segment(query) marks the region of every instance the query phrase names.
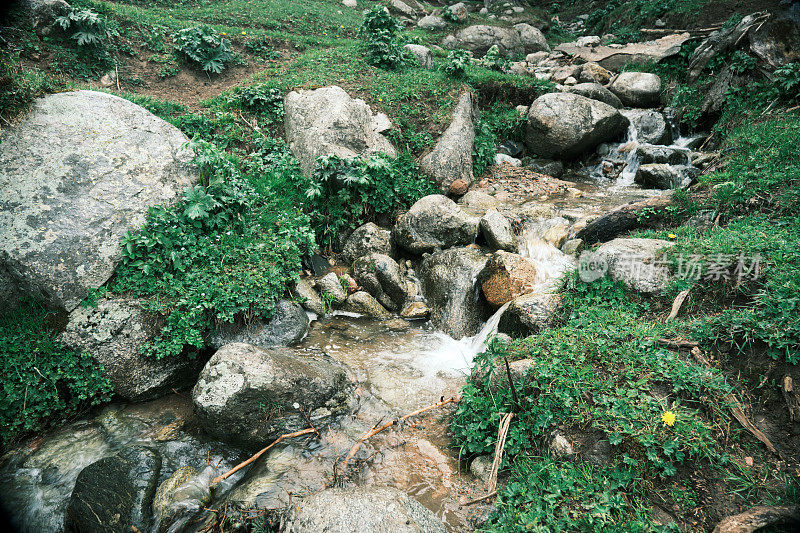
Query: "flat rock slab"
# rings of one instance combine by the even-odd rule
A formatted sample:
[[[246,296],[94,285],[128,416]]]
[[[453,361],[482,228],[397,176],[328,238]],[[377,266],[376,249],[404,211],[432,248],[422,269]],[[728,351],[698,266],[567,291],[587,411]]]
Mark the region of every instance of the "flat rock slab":
[[[3,131],[0,137],[0,292],[13,307],[14,301],[23,296],[30,296],[51,306],[71,311],[86,297],[88,289],[100,287],[110,278],[121,256],[120,238],[143,225],[149,206],[173,202],[196,179],[188,164],[192,157],[185,134],[136,104],[109,94],[84,90],[50,95],[36,101],[31,112],[18,124]]]
[[[631,43],[619,48],[607,46],[585,47],[579,46],[575,43],[564,43],[554,48],[571,56],[579,58],[586,62],[592,62],[600,64],[604,68],[612,70],[619,70],[628,62],[644,63],[651,62],[658,62],[679,52],[683,43],[690,39],[690,33],[685,33],[669,35],[653,41],[638,43]]]

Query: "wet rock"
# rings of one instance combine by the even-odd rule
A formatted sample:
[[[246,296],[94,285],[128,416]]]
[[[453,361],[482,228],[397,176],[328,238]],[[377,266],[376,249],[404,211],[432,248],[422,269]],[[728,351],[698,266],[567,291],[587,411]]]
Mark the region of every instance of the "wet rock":
[[[99,288],[111,277],[121,257],[120,239],[126,234],[142,227],[150,206],[172,204],[198,177],[188,166],[193,154],[186,146],[187,138],[178,129],[130,101],[105,93],[83,90],[48,95],[34,101],[32,110],[17,124],[3,129],[0,140],[0,286],[3,296],[12,298],[28,296],[52,307],[72,311],[87,295],[89,289]],[[18,302],[6,299],[0,314],[9,311]]]
[[[593,82],[591,83],[581,83],[569,87],[565,87],[564,91],[582,96],[605,103],[617,109],[622,108],[623,105],[619,98],[610,91],[598,83]]]
[[[406,44],[403,48],[412,53],[417,60],[420,67],[427,69],[432,69],[434,65],[433,55],[430,49],[422,45],[410,44]]]
[[[324,315],[326,310],[325,305],[323,301],[306,279],[300,279],[295,284],[291,291],[293,296],[298,299],[298,300],[305,309],[314,313],[320,316]]]
[[[106,532],[129,533],[134,528],[144,532],[148,529],[151,516],[151,503],[154,497],[161,467],[161,458],[156,450],[145,447],[133,447],[125,450],[114,456],[104,458],[84,468],[78,476],[67,507],[65,526],[67,532],[83,533]]]
[[[609,82],[613,75],[610,71],[595,63],[589,62],[582,65],[581,71],[579,77],[579,81],[587,83],[597,83],[601,85],[605,85]]]
[[[158,333],[154,317],[142,309],[140,300],[114,296],[98,299],[96,307],[78,307],[69,315],[67,324],[59,339],[63,344],[77,350],[89,353],[95,361],[104,366],[104,375],[111,381],[115,394],[128,401],[142,401],[158,397],[175,388],[182,388],[192,383],[202,367],[202,361],[183,355],[158,359],[141,351]]]
[[[398,332],[407,331],[410,327],[410,323],[404,319],[400,318],[395,319],[387,320],[383,323],[386,328],[390,331]]]
[[[464,245],[472,243],[477,235],[479,219],[465,214],[456,203],[443,195],[429,195],[417,201],[406,214],[402,215],[393,229],[392,234],[394,241],[400,246],[410,252],[418,254],[459,245]]]
[[[689,152],[688,150],[669,147],[665,146],[639,145],[636,152],[637,157],[642,165],[657,163],[661,164],[680,165],[689,163],[688,158]]]
[[[656,239],[632,238],[617,238],[601,245],[592,255],[607,264],[607,270],[613,280],[619,280],[627,286],[642,293],[653,293],[666,287],[670,279],[670,271],[668,267],[657,260],[659,255],[668,248],[672,247],[674,243]],[[581,261],[585,260],[582,255]]]
[[[428,30],[436,30],[444,28],[447,26],[447,22],[441,17],[432,15],[428,15],[423,17],[418,20],[417,25],[420,28]]]
[[[372,253],[356,260],[352,267],[354,277],[360,286],[379,301],[385,307],[393,311],[400,309],[407,299],[407,289],[405,280],[401,274],[400,267],[396,261],[387,255],[376,253]]]
[[[636,129],[638,142],[656,145],[668,145],[672,143],[672,136],[670,127],[662,113],[651,110],[622,110],[621,112],[625,117],[629,119],[631,125]]]
[[[337,306],[342,305],[347,298],[347,291],[342,286],[338,276],[333,272],[328,274],[317,280],[317,285],[324,300],[326,297],[333,305]]]
[[[370,222],[358,227],[347,239],[343,247],[342,257],[345,261],[352,262],[365,255],[372,253],[378,253],[388,255],[392,255],[393,251],[391,241],[391,232],[376,225]]]
[[[538,52],[551,52],[550,46],[549,46],[543,33],[538,29],[526,23],[514,24],[514,29],[518,32],[522,43],[525,55]]]
[[[558,178],[562,176],[564,171],[564,167],[563,162],[549,159],[541,159],[537,158],[530,161],[526,166],[536,172]]]
[[[662,86],[661,80],[659,76],[651,73],[631,72],[621,72],[609,86],[609,90],[618,96],[623,103],[627,106],[642,108],[655,107],[659,105]]]
[[[584,247],[584,241],[581,239],[570,239],[565,242],[561,247],[562,252],[568,255],[572,256],[576,256],[583,251]]]
[[[560,297],[556,294],[543,294],[531,293],[516,297],[503,314],[499,322],[498,331],[509,334],[513,337],[523,337],[537,333],[551,325],[560,305]]]
[[[571,158],[593,149],[600,143],[613,140],[624,132],[628,121],[615,109],[607,104],[574,94],[562,93],[550,93],[537,98],[531,106],[527,116],[526,131],[526,144],[535,153],[544,157]]]
[[[490,305],[499,307],[517,297],[534,291],[541,277],[535,265],[524,257],[517,254],[500,251],[491,255],[481,278],[481,285],[483,293]]]
[[[454,248],[430,254],[424,258],[420,270],[420,275],[423,291],[431,311],[431,318],[435,326],[454,338],[475,335],[487,314],[485,304],[482,300],[477,282],[478,277],[484,269],[488,259],[486,255],[477,250],[469,248]]]
[[[330,86],[319,89],[292,91],[287,94],[284,100],[285,117],[284,123],[287,142],[305,174],[310,175],[314,169],[317,157],[324,155],[335,155],[346,158],[383,152],[390,156],[395,156],[396,152],[387,139],[377,131],[386,128],[377,126],[383,121],[373,114],[371,108],[363,100],[351,98],[343,89],[337,86]]]
[[[458,204],[467,214],[478,217],[481,217],[490,210],[500,208],[500,202],[493,197],[481,191],[471,190],[459,199]]]
[[[280,529],[281,533],[316,533],[324,531],[328,533],[351,533],[356,523],[360,533],[382,533],[386,532],[399,533],[443,533],[447,531],[445,525],[430,511],[398,489],[386,487],[349,487],[327,489],[298,500],[288,509],[282,520]]]
[[[653,189],[672,189],[680,187],[683,178],[679,172],[671,165],[653,163],[655,164],[645,164],[638,167],[635,177],[635,182],[643,187]]]
[[[641,63],[647,63],[658,62],[666,58],[679,53],[683,44],[692,37],[687,33],[669,35],[653,41],[638,43],[631,43],[627,45],[611,46],[582,47],[574,43],[564,43],[556,47],[555,51],[560,51],[570,56],[576,57],[583,61],[596,63],[611,71],[620,71],[628,62]]]
[[[564,224],[556,224],[549,228],[548,228],[542,236],[542,240],[550,244],[556,248],[560,249],[569,236],[569,228]]]
[[[714,528],[713,533],[749,533],[766,528],[776,528],[776,530],[787,531],[800,529],[800,505],[793,505],[789,506],[760,506],[754,507],[743,513],[725,518]]]
[[[424,302],[415,301],[407,304],[400,312],[400,316],[408,320],[416,320],[429,318],[430,310]]]
[[[308,423],[320,423],[346,411],[350,386],[343,369],[327,358],[298,352],[288,348],[262,348],[237,342],[223,347],[214,354],[203,370],[192,394],[196,416],[207,433],[221,440],[251,448],[259,448],[282,434],[306,428]]]
[[[347,298],[343,308],[347,311],[360,314],[372,318],[381,319],[381,320],[390,318],[392,315],[378,300],[368,293],[364,291],[356,291]]]
[[[212,500],[208,482],[212,473],[211,469],[201,472],[190,466],[185,466],[177,469],[174,473],[158,486],[153,502],[153,512],[157,521],[159,533],[180,530],[180,525]]]
[[[432,178],[446,191],[454,180],[462,179],[471,185],[473,178],[473,161],[472,156],[474,137],[474,127],[475,117],[472,105],[472,98],[470,93],[466,92],[461,95],[453,113],[453,120],[440,138],[432,151],[420,160],[420,171]]]
[[[516,243],[516,239],[512,231],[511,225],[507,218],[496,210],[490,210],[480,219],[480,229],[489,247],[495,250],[516,251],[517,247]]]
[[[248,324],[244,324],[239,321],[232,323],[224,323],[217,325],[209,338],[209,343],[213,348],[218,349],[227,344],[234,343],[245,343],[263,347],[284,346],[297,343],[306,336],[309,325],[309,317],[299,304],[286,300],[278,300],[270,320],[264,321],[256,319]]]
[[[486,25],[474,25],[460,31],[456,34],[454,43],[455,47],[469,50],[477,57],[482,57],[491,47],[496,45],[502,54],[509,57],[524,55],[525,46],[518,31],[513,29]]]

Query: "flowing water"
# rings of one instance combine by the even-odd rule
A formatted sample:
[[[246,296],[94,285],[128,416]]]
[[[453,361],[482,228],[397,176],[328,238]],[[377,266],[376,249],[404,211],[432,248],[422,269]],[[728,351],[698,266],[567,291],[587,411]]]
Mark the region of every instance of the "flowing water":
[[[247,468],[212,489],[209,480],[247,458],[243,451],[205,437],[193,415],[190,393],[176,394],[142,404],[107,406],[94,415],[18,446],[0,458],[0,489],[9,511],[24,531],[43,533],[62,531],[66,505],[79,472],[89,464],[129,446],[144,445],[158,449],[163,459],[160,482],[182,467],[191,466],[201,472],[185,490],[187,496],[177,504],[198,509],[201,495],[211,494],[211,507],[231,502],[242,508],[282,508],[292,499],[341,482],[343,473],[349,483],[398,486],[441,517],[452,531],[472,531],[471,519],[477,508],[464,506],[464,500],[482,496],[484,488],[470,475],[460,471],[457,453],[448,446],[448,419],[452,405],[383,432],[366,441],[345,474],[340,461],[369,428],[458,394],[477,354],[481,352],[488,337],[494,333],[508,304],[499,309],[476,336],[456,340],[432,329],[429,324],[372,321],[347,313],[337,313],[315,321],[299,349],[325,353],[346,366],[357,385],[358,411],[320,430],[319,438],[299,439],[277,447]],[[540,290],[554,290],[553,283],[575,262],[543,237],[557,225],[570,226],[583,217],[600,213],[627,202],[660,193],[641,189],[632,183],[639,163],[636,157],[636,131],[632,126],[625,141],[612,147],[605,159],[618,161],[623,167],[614,183],[603,175],[602,164],[587,168],[584,179],[575,186],[581,193],[549,199],[558,216],[524,218],[519,253],[535,263]],[[688,141],[679,137],[672,147],[684,146]]]

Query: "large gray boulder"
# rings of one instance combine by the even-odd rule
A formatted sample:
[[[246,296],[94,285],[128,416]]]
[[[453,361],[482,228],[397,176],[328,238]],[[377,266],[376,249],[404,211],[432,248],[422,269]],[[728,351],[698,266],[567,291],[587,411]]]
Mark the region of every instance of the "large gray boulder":
[[[480,219],[480,229],[488,246],[494,250],[516,251],[517,247],[517,242],[510,223],[507,217],[495,210],[490,210]]]
[[[573,86],[567,86],[564,88],[564,92],[572,93],[605,103],[617,109],[622,108],[623,105],[619,98],[606,88],[598,83],[590,82],[588,83],[580,83]]]
[[[419,28],[428,30],[432,31],[441,29],[446,27],[447,23],[442,17],[433,15],[426,15],[418,20],[417,25]]]
[[[407,288],[405,280],[396,261],[387,255],[374,253],[359,258],[352,264],[353,277],[361,287],[374,297],[385,307],[393,311],[398,311],[407,300]]]
[[[418,254],[459,245],[465,245],[473,242],[478,232],[479,219],[468,215],[462,211],[456,203],[442,195],[429,195],[417,201],[408,212],[401,216],[393,229],[392,234],[394,241],[400,246],[410,252]]]
[[[689,162],[689,156],[690,150],[683,148],[676,148],[665,146],[657,146],[645,144],[640,144],[637,148],[636,155],[641,164],[660,163],[667,163],[673,165],[687,165]]]
[[[670,271],[668,266],[659,260],[662,253],[675,244],[670,242],[656,239],[636,238],[617,238],[603,244],[593,253],[584,252],[605,265],[612,279],[620,281],[630,288],[643,293],[653,293],[666,287],[670,280]],[[581,255],[581,263],[588,259]]]
[[[543,33],[538,29],[526,23],[514,24],[514,29],[518,32],[523,45],[524,53],[527,54],[538,52],[551,52],[550,46],[549,46]]]
[[[279,300],[276,304],[273,314],[267,321],[257,319],[245,324],[238,322],[219,324],[211,334],[208,342],[213,348],[218,349],[227,344],[238,342],[264,347],[284,346],[294,344],[303,339],[307,333],[310,319],[300,304],[286,300]]]
[[[501,317],[498,326],[498,331],[516,337],[524,337],[535,334],[548,327],[552,324],[560,305],[561,300],[559,294],[551,294],[529,293],[513,299]]]
[[[594,62],[609,70],[617,71],[621,69],[628,63],[656,63],[668,57],[678,54],[681,50],[682,45],[691,38],[689,32],[678,34],[668,35],[653,41],[637,43],[632,43],[622,46],[598,46],[592,47],[580,46],[579,42],[564,43],[557,46],[554,50],[563,52],[570,56],[578,58],[580,62]]]
[[[500,202],[493,197],[481,191],[475,190],[470,190],[458,200],[458,204],[468,215],[481,217],[491,210],[496,210],[500,208]]]
[[[473,180],[473,146],[475,134],[474,130],[475,116],[472,104],[472,98],[470,92],[466,92],[461,95],[453,113],[453,118],[451,123],[442,135],[432,151],[421,159],[420,168],[422,172],[432,178],[447,192],[453,180],[462,179],[469,185]]]
[[[593,149],[600,143],[613,140],[623,134],[629,122],[618,110],[607,104],[578,95],[567,93],[550,93],[541,96],[535,100],[528,111],[526,127],[526,144],[534,153],[547,158],[573,158]]]
[[[214,354],[203,370],[193,390],[195,412],[203,428],[211,435],[221,440],[251,448],[260,448],[284,433],[293,432],[308,427],[308,423],[320,424],[334,416],[345,413],[348,408],[350,385],[343,369],[329,358],[296,351],[289,348],[263,348],[241,343],[234,343],[223,347]]]
[[[186,147],[187,137],[176,128],[136,104],[109,94],[83,90],[49,95],[34,102],[31,112],[18,124],[4,129],[0,135],[0,295],[12,298],[30,296],[53,307],[71,311],[87,296],[88,290],[102,286],[111,276],[121,257],[120,238],[143,225],[149,206],[174,202],[184,189],[195,181],[197,175],[188,167],[193,153]],[[5,300],[3,312],[15,307],[16,300]]]
[[[70,8],[70,4],[63,0],[22,0],[18,3],[23,9],[30,16],[33,23],[33,27],[37,34],[44,36],[51,33],[56,18],[61,15]]]
[[[360,257],[373,253],[379,253],[387,255],[391,255],[393,251],[391,240],[391,232],[376,225],[370,222],[363,225],[354,230],[352,234],[347,238],[343,246],[342,257],[346,262],[352,262]]]
[[[525,51],[525,46],[518,31],[508,28],[485,25],[474,25],[459,31],[452,42],[456,48],[461,48],[469,50],[477,57],[482,57],[493,46],[497,45],[500,53],[509,57],[524,55]]]
[[[431,319],[436,327],[455,339],[476,334],[488,313],[488,308],[481,294],[478,279],[486,267],[488,256],[481,251],[470,248],[452,248],[429,255],[424,258],[419,271],[422,287],[427,303],[431,310]]]
[[[656,145],[668,145],[672,143],[672,134],[671,129],[663,114],[655,110],[634,109],[630,110],[622,110],[621,113],[629,120],[631,125],[635,128],[638,142]]]
[[[298,300],[305,309],[321,316],[325,314],[326,310],[324,302],[320,296],[307,280],[300,278],[291,289],[292,296]]]
[[[383,320],[390,318],[391,314],[379,301],[366,291],[357,291],[350,295],[347,299],[344,305],[344,310],[350,312],[359,314],[368,317]]]
[[[129,401],[142,401],[156,398],[174,389],[191,385],[199,372],[203,362],[184,355],[175,356],[159,359],[140,352],[157,335],[158,329],[155,317],[143,310],[140,300],[118,297],[107,297],[98,300],[96,306],[80,306],[70,313],[66,326],[59,338],[60,342],[73,349],[89,353],[95,361],[103,366],[105,375],[113,385],[115,394]]]
[[[339,86],[330,86],[319,89],[292,91],[287,94],[284,100],[285,117],[284,122],[286,138],[290,148],[300,163],[303,172],[310,175],[314,169],[317,157],[324,155],[335,155],[346,158],[383,152],[391,156],[397,155],[395,149],[382,133],[386,128],[387,118],[381,115],[373,115],[371,108],[362,99],[353,99]]]
[[[356,530],[360,533],[446,533],[447,529],[444,524],[436,515],[403,492],[395,488],[385,487],[349,487],[345,488],[331,488],[315,493],[308,497],[295,500],[283,517],[280,528],[281,533],[351,533]]]
[[[420,67],[427,69],[432,69],[434,65],[434,61],[432,51],[427,47],[415,44],[406,44],[403,48],[413,54],[417,61]]]
[[[162,460],[157,451],[146,447],[125,448],[120,454],[101,459],[84,468],[78,476],[67,507],[65,524],[67,531],[81,533],[85,532],[124,533],[137,530],[144,531],[149,529],[151,514],[151,504],[156,491]]]
[[[635,183],[650,189],[659,189],[666,190],[680,187],[683,180],[683,176],[678,169],[668,164],[662,164],[655,163],[640,165],[637,170],[635,176]]]
[[[631,72],[622,72],[615,78],[609,86],[609,90],[618,96],[625,106],[643,108],[659,106],[662,86],[661,80],[659,76],[651,73]]]

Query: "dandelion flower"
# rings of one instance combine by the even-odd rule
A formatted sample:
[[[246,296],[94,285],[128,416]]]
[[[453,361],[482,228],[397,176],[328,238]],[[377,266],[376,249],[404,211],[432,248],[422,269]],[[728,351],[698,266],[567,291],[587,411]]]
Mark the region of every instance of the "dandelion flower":
[[[670,233],[668,236],[668,237],[670,240],[674,240],[678,237],[674,234]]]
[[[246,35],[246,32],[244,31],[242,31],[242,35]]]
[[[666,425],[670,426],[674,426],[676,420],[676,416],[674,412],[670,411],[666,411],[662,416],[661,419],[664,423]]]

